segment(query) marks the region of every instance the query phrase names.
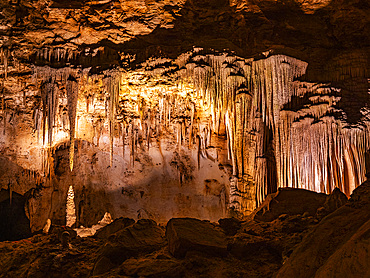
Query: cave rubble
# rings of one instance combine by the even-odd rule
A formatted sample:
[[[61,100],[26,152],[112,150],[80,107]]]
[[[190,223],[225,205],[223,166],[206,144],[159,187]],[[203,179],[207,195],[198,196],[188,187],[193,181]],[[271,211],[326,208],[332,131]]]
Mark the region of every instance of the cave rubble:
[[[153,220],[145,219],[129,223],[125,227],[121,225],[122,219],[118,219],[110,224],[115,230],[120,224],[121,228],[107,237],[79,237],[71,228],[52,225],[49,234],[40,233],[26,239],[17,241],[5,241],[0,243],[0,255],[1,277],[83,277],[135,277],[139,275],[143,277],[193,277],[198,276],[213,277],[217,274],[221,277],[239,276],[258,277],[329,277],[337,277],[344,274],[353,277],[360,275],[366,278],[367,272],[369,244],[367,236],[370,217],[369,212],[369,182],[365,182],[355,190],[348,202],[321,220],[304,213],[297,215],[281,214],[277,219],[268,222],[249,219],[240,222],[241,226],[234,236],[226,236],[218,224],[187,218],[169,220],[166,233],[166,227],[157,225]],[[187,248],[186,255],[179,258],[172,251],[174,242],[169,233],[170,229],[177,232],[177,237],[191,237],[193,244],[179,246],[175,248]],[[70,246],[66,249],[62,247],[62,235],[67,229],[70,234]],[[214,248],[222,240],[222,257],[219,249]],[[112,231],[108,224],[103,230]],[[193,245],[196,240],[203,242],[202,244]],[[217,237],[209,235],[217,231]],[[177,222],[176,229],[172,225]],[[301,267],[303,260],[305,267]],[[168,241],[165,240],[167,232]]]

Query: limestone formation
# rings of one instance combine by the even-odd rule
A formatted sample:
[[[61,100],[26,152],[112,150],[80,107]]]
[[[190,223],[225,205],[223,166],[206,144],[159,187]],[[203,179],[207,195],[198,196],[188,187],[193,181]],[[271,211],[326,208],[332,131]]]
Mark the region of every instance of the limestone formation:
[[[189,218],[174,218],[169,221],[166,228],[166,234],[170,253],[177,258],[182,258],[186,256],[187,252],[196,251],[204,252],[212,256],[226,256],[227,252],[227,244],[224,238],[225,237],[223,233],[215,228],[211,223]]]
[[[275,271],[278,277],[322,277],[351,276],[356,271],[367,277],[368,192],[370,133],[370,50],[370,7],[367,0],[157,0],[2,0],[0,5],[0,240],[18,240],[33,235],[31,239],[14,245],[0,244],[0,266],[9,276],[36,277],[55,272],[57,277],[68,277],[96,275],[146,277],[243,277],[249,268],[248,277],[271,277]],[[100,228],[94,238],[81,239],[71,227],[75,227],[79,234],[92,235]],[[76,267],[77,275],[70,266],[75,257],[84,262]],[[93,255],[85,255],[90,246],[95,250]],[[23,261],[17,250],[28,254]],[[19,258],[11,261],[3,252]],[[70,235],[67,240],[62,235],[66,230]],[[64,249],[55,248],[61,241]],[[38,269],[49,269],[40,275]]]

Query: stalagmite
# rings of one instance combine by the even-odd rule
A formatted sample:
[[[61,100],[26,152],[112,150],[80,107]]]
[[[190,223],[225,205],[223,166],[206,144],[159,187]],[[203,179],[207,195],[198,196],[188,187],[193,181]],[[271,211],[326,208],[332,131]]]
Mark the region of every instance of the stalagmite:
[[[76,216],[74,198],[74,192],[72,184],[71,186],[70,184],[67,195],[66,212],[66,225],[67,227],[71,227],[76,221]]]

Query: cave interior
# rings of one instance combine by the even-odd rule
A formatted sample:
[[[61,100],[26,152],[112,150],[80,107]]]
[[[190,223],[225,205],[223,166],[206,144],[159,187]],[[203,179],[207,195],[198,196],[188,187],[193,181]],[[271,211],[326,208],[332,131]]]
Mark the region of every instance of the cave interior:
[[[0,277],[333,277],[370,277],[370,189],[367,181],[370,171],[370,3],[365,0],[140,0],[2,0],[0,7]]]

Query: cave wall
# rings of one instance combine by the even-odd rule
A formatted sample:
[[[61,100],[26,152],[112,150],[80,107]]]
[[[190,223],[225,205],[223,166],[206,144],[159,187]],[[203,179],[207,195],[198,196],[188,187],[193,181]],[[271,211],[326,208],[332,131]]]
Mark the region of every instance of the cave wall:
[[[338,187],[348,195],[366,178],[365,154],[369,147],[368,131],[369,73],[369,21],[366,16],[370,8],[367,1],[224,1],[60,1],[23,0],[2,2],[0,18],[0,75],[1,79],[0,144],[2,160],[1,185],[22,194],[36,189],[26,203],[33,230],[40,229],[48,217],[61,224],[65,222],[66,197],[70,184],[74,187],[77,218],[77,225],[92,225],[108,211],[115,217],[124,216],[136,218],[149,217],[161,222],[176,216],[188,216],[214,220],[235,213],[247,214],[262,202],[266,195],[281,187],[297,187],[327,193]],[[21,167],[13,175],[6,172],[9,167]],[[351,28],[355,18],[356,28]]]

